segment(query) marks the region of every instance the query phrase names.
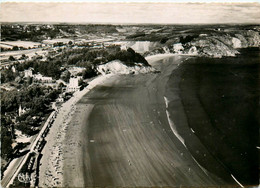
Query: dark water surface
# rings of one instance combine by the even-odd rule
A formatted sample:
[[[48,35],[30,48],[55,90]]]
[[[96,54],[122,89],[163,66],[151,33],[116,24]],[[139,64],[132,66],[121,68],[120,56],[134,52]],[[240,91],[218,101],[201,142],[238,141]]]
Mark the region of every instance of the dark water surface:
[[[230,179],[231,173],[242,185],[257,185],[259,180],[258,171],[259,167],[257,146],[259,146],[258,140],[259,132],[259,93],[260,53],[259,49],[253,48],[249,49],[241,50],[241,54],[236,57],[220,58],[220,59],[200,57],[192,58],[180,65],[178,69],[174,70],[168,82],[166,96],[170,101],[168,109],[171,118],[175,125],[178,132],[184,140],[187,147],[196,160],[205,168],[209,171],[214,173],[231,184],[235,183],[232,177]],[[176,112],[177,102],[181,103],[183,107],[182,114]],[[186,122],[177,120],[180,115],[186,115]],[[179,98],[172,98],[177,93]]]

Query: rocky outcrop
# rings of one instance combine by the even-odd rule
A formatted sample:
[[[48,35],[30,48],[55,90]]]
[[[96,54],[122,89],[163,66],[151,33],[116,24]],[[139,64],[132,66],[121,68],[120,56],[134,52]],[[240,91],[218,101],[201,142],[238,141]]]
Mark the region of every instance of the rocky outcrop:
[[[233,31],[228,30],[219,32],[213,31],[211,33],[196,35],[196,37],[192,37],[191,40],[181,40],[184,36],[179,36],[180,40],[176,40],[179,42],[172,43],[168,42],[164,44],[157,42],[139,41],[131,42],[131,47],[136,50],[141,49],[141,53],[145,56],[159,54],[167,53],[196,55],[213,57],[218,58],[225,56],[236,56],[236,54],[239,54],[239,49],[241,48],[256,47],[260,47],[260,36],[259,32],[260,30],[256,28],[252,30],[231,30]]]
[[[153,72],[157,71],[153,68],[149,66],[145,66],[141,63],[135,63],[135,65],[133,66],[128,66],[126,65],[122,62],[118,60],[115,60],[102,65],[100,65],[97,67],[97,71],[103,75],[110,74],[133,74],[146,73]]]

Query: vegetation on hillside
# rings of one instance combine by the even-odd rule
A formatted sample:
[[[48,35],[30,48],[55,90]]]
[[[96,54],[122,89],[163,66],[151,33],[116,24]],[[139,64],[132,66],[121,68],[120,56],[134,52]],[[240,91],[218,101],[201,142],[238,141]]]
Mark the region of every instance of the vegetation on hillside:
[[[29,60],[23,63],[15,65],[17,71],[21,72],[29,68],[33,68],[35,73],[40,72],[42,75],[51,77],[55,79],[59,79],[63,70],[62,67],[76,66],[86,68],[86,69],[82,74],[83,78],[90,78],[97,75],[96,68],[98,65],[107,63],[107,62],[115,60],[121,60],[125,65],[129,66],[133,66],[137,63],[141,63],[145,66],[149,66],[148,62],[146,61],[144,57],[137,53],[133,49],[129,48],[128,50],[121,50],[119,46],[113,46],[105,48],[92,49],[85,47],[78,49],[65,49],[59,54],[55,56],[49,56],[44,60],[39,59]],[[1,82],[4,83],[12,81],[18,76],[18,73],[13,73],[11,68],[2,71]]]
[[[50,111],[49,104],[55,100],[60,92],[59,90],[52,89],[51,87],[47,87],[36,85],[32,85],[29,87],[22,87],[19,91],[15,90],[7,91],[1,91],[1,140],[2,146],[1,153],[1,157],[6,160],[14,156],[13,154],[14,150],[11,145],[13,143],[11,139],[15,139],[14,129],[20,130],[24,135],[31,136],[39,132],[38,127],[41,125],[42,117]],[[24,114],[18,117],[18,110],[20,106],[24,109],[26,109]]]
[[[3,41],[10,40],[8,41],[25,40],[39,42],[43,40],[48,38],[65,37],[75,37],[79,34],[104,33],[117,33],[116,26],[112,25],[80,25],[58,24],[50,24],[52,25],[46,24],[2,24],[1,27],[1,40]]]
[[[17,63],[13,65],[15,67],[16,71],[15,71],[10,67],[6,69],[2,70],[1,81],[3,83],[10,83],[20,90],[1,91],[1,104],[2,126],[2,135],[1,139],[2,143],[2,148],[1,157],[6,160],[12,158],[14,150],[11,145],[12,141],[15,137],[14,130],[19,130],[24,134],[30,136],[38,133],[42,120],[45,114],[48,114],[50,103],[55,100],[61,91],[49,87],[37,85],[37,83],[32,81],[32,78],[23,78],[23,71],[33,67],[34,74],[38,72],[45,76],[51,77],[55,79],[61,79],[68,83],[70,76],[70,74],[66,68],[74,66],[87,68],[80,74],[85,79],[98,75],[96,69],[98,65],[104,64],[110,61],[117,60],[121,60],[126,66],[133,66],[137,63],[141,63],[145,66],[149,66],[145,58],[130,48],[127,50],[121,50],[119,46],[111,46],[106,48],[94,48],[84,47],[76,49],[68,48],[62,50],[58,53],[50,53],[44,60],[41,58],[35,58],[32,60],[26,60],[22,63]],[[25,113],[19,116],[18,115],[18,110],[20,106],[26,109]]]

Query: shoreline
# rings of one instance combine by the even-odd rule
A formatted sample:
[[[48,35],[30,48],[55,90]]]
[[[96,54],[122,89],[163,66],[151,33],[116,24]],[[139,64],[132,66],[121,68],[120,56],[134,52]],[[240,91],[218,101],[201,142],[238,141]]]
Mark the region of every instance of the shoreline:
[[[254,66],[250,64],[256,63],[257,58],[247,59],[248,55],[239,59],[230,57],[228,60],[224,59],[206,59],[202,58],[190,59],[189,63],[182,64],[174,73],[171,78],[166,96],[169,101],[169,112],[172,120],[176,123],[177,129],[192,154],[201,165],[209,171],[214,173],[226,181],[230,184],[240,186],[242,185],[255,184],[256,178],[256,169],[254,163],[257,155],[256,150],[253,150],[253,146],[247,147],[248,143],[237,138],[239,137],[251,141],[257,138],[255,134],[251,134],[250,140],[245,131],[242,135],[242,130],[247,129],[246,121],[242,118],[250,117],[254,123],[254,106],[251,107],[251,112],[244,111],[242,107],[234,107],[234,101],[242,105],[250,106],[255,99],[254,97],[244,99],[244,95],[254,96],[255,88],[257,82],[256,69],[257,65]],[[187,121],[175,121],[182,115],[186,117]],[[240,155],[241,151],[245,151],[248,153],[256,153],[253,155]],[[221,147],[214,147],[215,143],[220,143]],[[256,129],[256,124],[252,123],[252,129]],[[222,103],[229,104],[229,107],[224,107]],[[237,120],[232,122],[227,121],[231,118]],[[229,60],[232,64],[228,64],[222,65]],[[240,62],[249,62],[249,64],[243,64]],[[251,85],[244,85],[250,81]],[[174,92],[178,96],[172,97]],[[232,150],[236,144],[236,151]],[[222,82],[226,84],[213,84]],[[213,161],[217,161],[216,165],[214,165]],[[209,64],[204,64],[206,60]],[[238,113],[243,114],[243,116],[238,115]],[[205,151],[206,156],[202,156]],[[197,142],[202,144],[193,144]],[[216,63],[212,65],[212,61]],[[235,166],[237,170],[233,170]],[[231,146],[226,143],[232,144]],[[238,76],[243,74],[244,76]],[[250,181],[254,182],[248,183]]]
[[[40,186],[78,187],[93,186],[152,186],[203,185],[220,185],[224,184],[221,180],[211,175],[206,174],[196,162],[189,152],[172,132],[166,112],[165,102],[163,98],[163,90],[173,70],[177,68],[184,58],[177,54],[158,54],[147,58],[152,67],[161,69],[165,73],[160,76],[157,74],[145,74],[132,77],[128,75],[114,75],[113,79],[105,79],[113,75],[100,76],[103,83],[93,80],[96,84],[89,87],[91,89],[98,86],[95,90],[89,90],[85,93],[79,96],[71,108],[73,112],[67,109],[64,109],[70,117],[65,117],[66,113],[61,114],[60,120],[54,120],[60,125],[56,125],[58,131],[52,130],[52,147],[44,154],[45,158],[41,163],[45,164],[41,173],[40,180]],[[151,130],[147,129],[140,138],[130,137],[117,137],[122,133],[126,134],[130,128],[132,132],[138,131],[142,126],[139,125],[142,121],[139,116],[133,122],[129,121],[127,117],[132,117],[131,109],[122,109],[118,112],[116,111],[124,106],[119,105],[117,109],[104,113],[99,112],[99,103],[103,104],[112,100],[115,104],[128,98],[134,101],[129,105],[137,104],[133,111],[148,114],[140,116],[149,120],[152,126],[156,121],[160,127],[153,127]],[[106,133],[95,135],[95,131],[97,127],[101,127],[106,124],[110,124],[110,120],[102,120],[102,117],[108,112],[111,113],[111,118],[118,118],[113,113],[122,113],[122,117],[127,118],[123,122],[123,132],[118,135],[105,136]],[[128,156],[128,162],[120,158],[122,164],[127,163],[127,165],[115,171],[118,167],[112,170],[108,164],[116,159],[115,155],[122,153],[123,154],[117,157]],[[101,148],[106,146],[95,147],[95,145],[100,145],[103,139],[112,141],[103,141],[120,145],[112,148],[106,153],[95,155],[97,149],[100,153],[105,152]],[[116,97],[120,92],[123,85],[122,91],[136,87],[142,89],[138,92],[133,93],[133,96],[124,92],[121,94],[127,94],[127,97],[122,96]],[[151,163],[159,168],[167,168],[162,171],[167,179],[158,184],[162,176],[158,175],[154,168],[150,167]],[[99,156],[108,155],[107,163],[100,166]],[[152,93],[152,98],[138,101],[138,97],[148,95],[150,98]],[[148,152],[152,159],[147,161],[143,155]],[[136,173],[142,171],[147,177],[140,178]],[[126,127],[131,122],[139,126],[135,128]],[[158,103],[157,107],[152,107],[150,101],[153,100]],[[154,143],[157,149],[147,140],[146,139],[154,138]],[[106,89],[112,90],[114,94],[109,97],[111,93],[106,93]],[[173,168],[170,168],[171,174],[177,174],[171,177],[168,167],[169,163]],[[162,142],[168,149],[161,151]],[[48,165],[53,168],[50,172],[45,170]],[[120,176],[125,174],[131,175],[126,179]],[[140,145],[140,140],[145,139],[142,148]],[[154,163],[159,156],[161,163]],[[132,167],[132,162],[140,165],[137,166]],[[158,135],[160,135],[160,144],[157,142]],[[136,170],[130,173],[129,168],[133,168]],[[147,109],[140,106],[144,102]],[[156,116],[152,117],[150,115],[156,111]],[[166,151],[170,153],[166,155],[160,155]],[[173,64],[168,62],[170,59],[174,59]],[[135,132],[136,136],[140,136],[140,132]],[[54,139],[54,133],[60,140]],[[138,149],[137,153],[129,151]],[[59,178],[49,175],[56,174]],[[116,126],[119,120],[115,120],[115,126]],[[167,133],[167,137],[161,135]],[[50,153],[54,150],[59,152]],[[117,84],[121,86],[116,89]],[[103,126],[101,130],[106,131]],[[113,157],[109,159],[114,151]],[[143,125],[143,130],[147,125]],[[47,158],[49,163],[45,163]],[[106,134],[116,133],[117,131]],[[177,147],[173,150],[172,151],[172,147]],[[57,164],[52,163],[56,160]],[[113,139],[119,139],[117,142]],[[48,150],[46,146],[44,150]]]
[[[69,124],[68,132],[74,132],[73,136],[71,135],[66,135],[66,141],[65,152],[64,156],[67,160],[66,164],[63,168],[64,174],[66,181],[62,183],[62,186],[69,187],[83,187],[95,184],[94,183],[92,178],[92,181],[89,177],[88,181],[84,179],[84,172],[88,174],[86,175],[90,177],[93,176],[88,172],[91,171],[90,165],[91,166],[89,159],[82,164],[82,157],[90,159],[89,153],[81,151],[77,148],[82,147],[88,148],[89,145],[96,143],[95,139],[86,137],[88,133],[88,129],[84,126],[89,123],[89,119],[91,114],[94,107],[92,103],[86,101],[89,99],[81,99],[81,101],[79,100],[76,106],[76,110],[77,112],[74,116],[72,120]],[[106,81],[104,85],[110,85],[114,83],[118,82],[118,78],[122,76],[128,76],[128,74],[108,74],[111,75],[110,79]],[[152,67],[153,62],[162,59],[173,56],[176,56],[176,54],[169,54],[161,56],[161,54],[156,54],[148,60],[155,59],[155,60],[149,63]],[[77,177],[71,175],[73,170]],[[80,103],[87,102],[87,103],[87,105]],[[142,74],[147,76],[147,73]],[[72,154],[77,153],[77,156]],[[75,164],[77,164],[77,168],[76,169]],[[155,74],[151,72],[150,74]]]
[[[77,103],[76,108],[77,113],[75,113],[66,134],[65,154],[64,179],[63,186],[73,187],[120,186],[129,187],[142,186],[146,187],[155,186],[178,186],[183,185],[192,186],[221,185],[225,183],[211,174],[207,175],[198,165],[191,156],[189,151],[184,147],[174,135],[168,124],[169,124],[165,110],[165,104],[163,95],[166,83],[173,70],[186,58],[175,55],[168,54],[163,56],[157,55],[153,58],[160,59],[154,62],[148,61],[152,66],[159,69],[163,73],[153,74],[140,74],[135,76],[127,75],[117,75],[112,79],[107,80],[105,84],[100,85],[86,95]],[[176,56],[167,58],[164,56]]]
[[[206,176],[210,177],[210,176],[216,179],[220,179],[220,178],[200,164],[197,159],[193,156],[194,154],[191,149],[190,144],[189,145],[190,140],[194,140],[191,142],[197,143],[197,148],[205,148],[204,150],[206,149],[204,145],[203,146],[199,139],[196,134],[195,136],[195,132],[189,125],[189,124],[184,107],[182,103],[182,98],[180,92],[179,83],[180,85],[182,75],[182,71],[177,68],[181,65],[181,64],[186,62],[191,57],[188,57],[181,63],[177,65],[176,69],[173,70],[166,84],[165,92],[164,97],[165,106],[165,110],[167,117],[168,122],[170,127],[173,134],[179,141],[187,150],[190,154],[192,158],[198,166],[205,174]],[[173,90],[175,90],[170,92],[168,91],[173,89],[172,88],[167,86],[171,82],[172,85],[171,78],[173,76],[175,77],[174,81],[174,85],[176,85]],[[174,111],[170,108],[173,106],[173,102],[175,107],[174,109],[178,109],[173,113],[170,112]],[[205,151],[204,156],[204,157],[207,155],[211,155]],[[231,173],[231,177],[238,182],[232,175]],[[179,114],[178,116],[176,115],[172,117],[173,114]],[[169,94],[170,93],[173,95],[169,96]],[[241,185],[239,182],[239,186]],[[177,126],[180,125],[181,123],[181,126]],[[179,117],[181,118],[176,118]],[[186,136],[189,135],[191,136]]]
[[[179,66],[179,68],[172,71],[172,73],[168,80],[167,85],[171,84],[171,87],[166,87],[165,95],[166,111],[168,121],[173,133],[188,151],[192,157],[192,158],[203,172],[208,176],[209,174],[217,179],[223,179],[216,175],[215,175],[214,171],[218,171],[225,175],[226,177],[224,181],[228,179],[229,183],[233,180],[229,174],[226,171],[216,160],[208,150],[202,143],[196,134],[197,134],[189,125],[190,123],[187,117],[187,112],[184,107],[183,103],[183,99],[181,94],[180,83],[182,80],[183,66]],[[214,164],[211,169],[204,168],[205,161],[210,164]],[[227,182],[224,183],[227,185]]]
[[[63,143],[66,136],[66,132],[71,122],[71,119],[76,110],[75,106],[82,98],[85,95],[89,92],[96,86],[104,82],[110,78],[118,75],[114,74],[109,74],[105,75],[100,75],[90,81],[88,86],[81,91],[75,92],[71,98],[63,104],[61,108],[58,111],[57,117],[55,119],[49,133],[46,137],[47,142],[42,152],[43,156],[41,160],[40,171],[39,185],[42,186],[46,185],[49,186],[63,186],[63,173],[59,170],[64,168],[62,154],[63,154],[62,150],[64,146],[63,147],[62,141]],[[148,56],[149,61],[154,58],[156,62],[159,59],[177,55],[175,54],[155,54],[157,55]],[[52,167],[49,169],[46,167],[48,166]],[[55,161],[59,161],[56,164]]]

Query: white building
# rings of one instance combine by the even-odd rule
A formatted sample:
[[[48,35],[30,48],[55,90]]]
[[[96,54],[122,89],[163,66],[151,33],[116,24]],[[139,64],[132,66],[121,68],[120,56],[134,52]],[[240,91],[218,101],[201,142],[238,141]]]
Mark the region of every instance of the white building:
[[[18,114],[20,116],[25,113],[26,113],[26,108],[22,108],[21,105],[19,105]]]
[[[70,77],[69,84],[67,86],[67,91],[69,92],[73,92],[81,90],[80,89],[79,83],[80,77],[75,77],[77,78],[73,77],[71,79]]]
[[[44,83],[49,83],[53,82],[53,81],[52,77],[46,77],[38,73],[39,74],[34,75],[33,77],[34,79]]]
[[[33,73],[32,69],[27,69],[29,70],[24,70],[24,77],[33,77]]]
[[[13,65],[11,68],[13,73],[17,72],[16,71],[15,67]]]
[[[68,68],[68,70],[71,74],[71,76],[75,76],[79,73],[84,72],[82,71],[86,70],[86,68],[80,67],[72,67]]]
[[[58,102],[64,102],[64,97],[61,93],[58,98],[55,100]]]

